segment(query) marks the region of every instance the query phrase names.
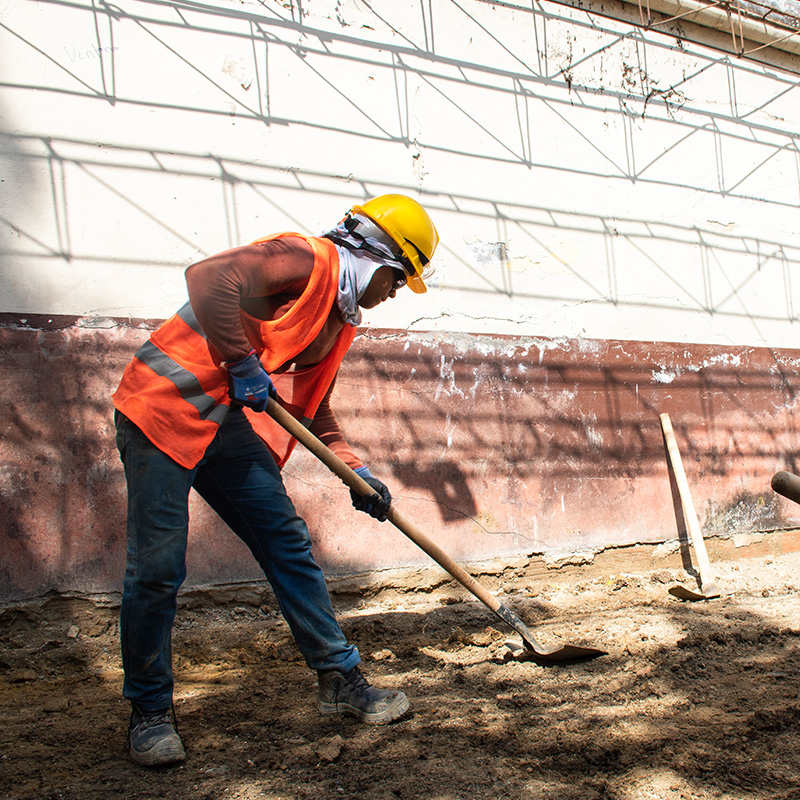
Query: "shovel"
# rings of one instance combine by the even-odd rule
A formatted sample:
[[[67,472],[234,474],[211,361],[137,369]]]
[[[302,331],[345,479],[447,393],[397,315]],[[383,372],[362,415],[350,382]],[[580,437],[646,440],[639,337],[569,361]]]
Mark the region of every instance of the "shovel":
[[[567,662],[585,661],[606,654],[603,650],[572,645],[565,645],[547,648],[538,642],[524,623],[437,545],[411,523],[403,518],[392,506],[387,513],[387,519],[418,546],[496,615],[501,620],[512,628],[522,637],[524,648],[509,646],[515,659],[522,661],[532,661],[543,666]],[[374,490],[358,475],[305,427],[270,397],[267,410],[274,420],[318,458],[350,488],[362,496],[375,494]]]
[[[668,413],[664,413],[659,416],[670,465],[678,488],[681,509],[695,554],[700,580],[699,592],[680,585],[675,586],[669,589],[670,594],[682,600],[698,601],[720,597],[721,592],[714,580],[702,533],[695,510],[680,454]]]

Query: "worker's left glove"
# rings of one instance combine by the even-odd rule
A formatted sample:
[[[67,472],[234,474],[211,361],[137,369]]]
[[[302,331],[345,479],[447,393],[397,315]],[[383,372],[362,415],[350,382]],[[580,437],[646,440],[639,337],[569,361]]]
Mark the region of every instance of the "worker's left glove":
[[[269,375],[261,363],[256,352],[252,349],[249,354],[238,361],[227,364],[229,375],[229,394],[232,399],[259,412],[266,410],[269,396],[278,397],[275,388]]]
[[[351,489],[350,492],[353,505],[356,509],[367,513],[379,521],[385,521],[391,504],[391,495],[386,485],[374,477],[366,466],[362,466],[354,471],[377,493],[363,496]]]

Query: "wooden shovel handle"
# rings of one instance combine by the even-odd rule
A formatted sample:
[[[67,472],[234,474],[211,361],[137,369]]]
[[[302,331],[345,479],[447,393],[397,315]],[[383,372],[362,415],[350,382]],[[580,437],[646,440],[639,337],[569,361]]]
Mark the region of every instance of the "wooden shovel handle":
[[[668,454],[679,493],[687,529],[696,555],[698,568],[702,584],[713,584],[714,580],[702,533],[695,510],[690,490],[683,466],[681,456],[668,413],[662,413],[659,418]]]
[[[417,527],[404,517],[391,506],[386,518],[478,599],[502,619],[517,629],[525,625],[494,597],[491,593],[460,566],[444,551]],[[274,419],[321,461],[349,487],[362,496],[374,494],[375,490],[304,426],[270,397],[268,404],[267,411]]]

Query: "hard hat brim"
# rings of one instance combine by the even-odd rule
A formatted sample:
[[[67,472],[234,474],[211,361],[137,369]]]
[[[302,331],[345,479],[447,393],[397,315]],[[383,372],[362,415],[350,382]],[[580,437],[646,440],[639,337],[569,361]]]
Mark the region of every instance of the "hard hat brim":
[[[407,284],[412,291],[417,294],[422,294],[427,292],[427,288],[423,280],[417,275],[407,276]]]

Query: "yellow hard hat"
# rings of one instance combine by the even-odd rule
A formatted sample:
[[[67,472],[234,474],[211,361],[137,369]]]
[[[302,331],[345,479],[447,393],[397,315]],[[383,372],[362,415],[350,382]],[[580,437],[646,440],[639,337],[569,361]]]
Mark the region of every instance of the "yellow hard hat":
[[[409,197],[398,194],[387,194],[370,199],[362,205],[353,205],[349,214],[362,214],[371,220],[389,235],[402,252],[402,260],[408,274],[408,286],[416,293],[423,293],[427,291],[423,278],[439,241],[438,233],[431,218],[419,202]]]

